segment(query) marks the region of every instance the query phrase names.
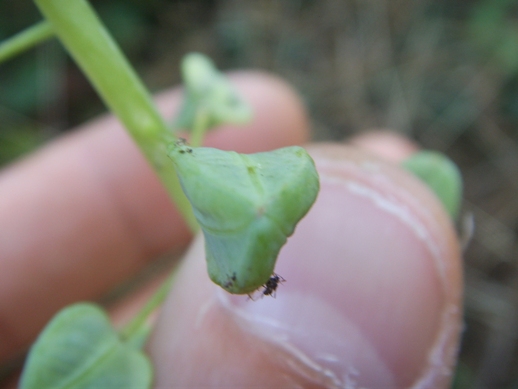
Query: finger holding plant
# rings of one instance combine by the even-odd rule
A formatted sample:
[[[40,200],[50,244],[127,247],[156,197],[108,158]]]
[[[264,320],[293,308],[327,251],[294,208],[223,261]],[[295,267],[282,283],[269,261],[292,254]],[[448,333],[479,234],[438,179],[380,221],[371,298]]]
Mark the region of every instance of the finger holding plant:
[[[41,0],[36,2],[48,22],[22,35],[25,48],[55,34],[83,70],[108,106],[120,119],[157,173],[194,231],[197,227],[190,206],[179,187],[179,181],[193,208],[195,216],[207,239],[207,263],[211,279],[231,293],[247,294],[264,285],[272,275],[279,250],[314,201],[318,190],[318,176],[311,158],[301,147],[294,147],[252,155],[184,145],[167,128],[144,87],[86,1]],[[48,325],[32,348],[21,381],[21,388],[62,387],[95,387],[101,385],[146,387],[152,383],[152,367],[140,349],[149,331],[145,323],[148,316],[162,301],[171,283],[167,282],[135,318],[119,334],[114,330],[100,308],[89,304],[77,304],[62,310]],[[251,118],[251,110],[240,98],[223,76],[213,66],[210,61],[199,54],[192,54],[184,60],[183,71],[186,84],[185,101],[173,127],[191,130],[193,145],[200,145],[206,130],[225,123],[244,123]]]

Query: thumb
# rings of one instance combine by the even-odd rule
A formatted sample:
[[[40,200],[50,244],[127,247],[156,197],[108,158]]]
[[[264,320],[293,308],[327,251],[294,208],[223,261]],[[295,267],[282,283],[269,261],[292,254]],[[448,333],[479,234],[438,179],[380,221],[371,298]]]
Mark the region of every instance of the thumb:
[[[432,388],[447,387],[457,351],[461,313],[461,274],[459,249],[451,222],[442,207],[426,187],[404,171],[348,147],[336,145],[316,145],[309,148],[320,174],[321,188],[318,199],[281,252],[275,271],[287,280],[278,287],[276,299],[265,296],[252,302],[245,296],[232,296],[211,283],[206,274],[202,237],[199,236],[187,254],[172,291],[164,306],[148,348],[156,366],[156,387],[339,387]]]

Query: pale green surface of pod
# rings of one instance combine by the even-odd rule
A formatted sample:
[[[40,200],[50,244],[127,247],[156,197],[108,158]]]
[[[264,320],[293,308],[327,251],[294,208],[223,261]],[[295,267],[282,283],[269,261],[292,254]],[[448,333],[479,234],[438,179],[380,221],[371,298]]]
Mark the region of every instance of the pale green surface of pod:
[[[210,148],[192,148],[178,143],[170,152],[184,191],[193,206],[194,213],[203,231],[205,238],[208,272],[211,279],[230,293],[243,294],[252,292],[265,283],[273,273],[277,255],[289,236],[293,233],[297,223],[307,212],[315,200],[319,189],[318,175],[312,159],[303,148],[295,146],[272,151],[248,155]]]

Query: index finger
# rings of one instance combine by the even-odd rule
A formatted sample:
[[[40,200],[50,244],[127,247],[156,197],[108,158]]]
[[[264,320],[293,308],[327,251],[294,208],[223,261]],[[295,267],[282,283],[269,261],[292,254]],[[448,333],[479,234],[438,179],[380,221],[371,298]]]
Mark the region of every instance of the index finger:
[[[114,118],[105,118],[89,124],[75,132],[48,145],[30,157],[8,168],[0,174],[0,301],[0,361],[29,343],[40,329],[58,309],[77,300],[95,299],[118,283],[142,269],[148,261],[173,248],[183,246],[190,240],[190,233],[155,175],[136,147]],[[213,146],[245,152],[253,152],[305,142],[308,137],[307,122],[301,103],[291,89],[278,79],[259,73],[241,73],[231,76],[237,87],[253,107],[255,118],[251,124],[241,129],[226,127],[210,133],[206,142]],[[168,116],[179,107],[180,93],[176,90],[162,94],[157,100],[161,110]]]

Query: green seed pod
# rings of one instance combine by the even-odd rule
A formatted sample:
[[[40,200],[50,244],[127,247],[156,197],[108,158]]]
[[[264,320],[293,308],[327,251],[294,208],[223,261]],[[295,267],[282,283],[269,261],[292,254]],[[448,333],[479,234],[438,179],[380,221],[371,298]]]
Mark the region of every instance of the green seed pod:
[[[224,123],[235,124],[244,124],[251,120],[252,114],[251,108],[240,97],[233,87],[223,74],[216,69],[212,61],[207,57],[198,53],[190,53],[183,58],[182,65],[182,72],[185,88],[185,95],[183,104],[174,127],[192,130],[195,125],[196,116],[201,110],[207,117],[207,128],[211,128]]]
[[[303,148],[294,146],[273,151],[247,155],[210,148],[191,148],[178,142],[170,153],[182,186],[205,236],[207,266],[210,278],[230,293],[239,294],[251,293],[265,283],[272,274],[279,251],[294,230],[297,223],[307,212],[315,200],[319,189],[318,175],[312,159]]]

